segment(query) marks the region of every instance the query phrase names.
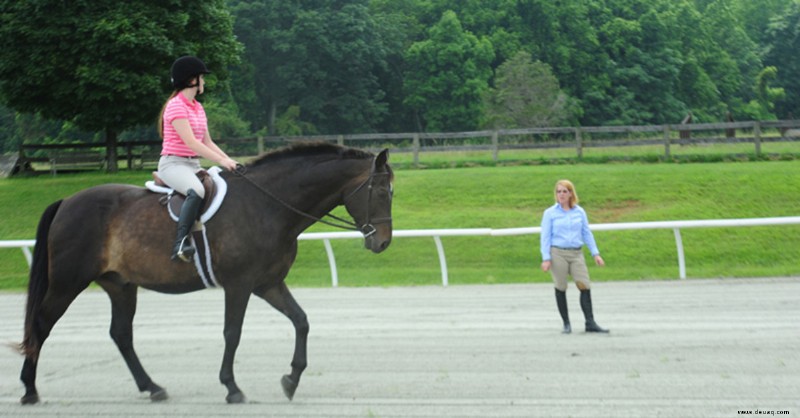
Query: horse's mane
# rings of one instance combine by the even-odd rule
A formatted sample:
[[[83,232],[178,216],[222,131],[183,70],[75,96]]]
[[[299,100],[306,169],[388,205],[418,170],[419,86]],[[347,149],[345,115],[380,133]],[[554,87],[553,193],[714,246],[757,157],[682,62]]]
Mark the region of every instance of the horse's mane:
[[[298,157],[309,158],[348,159],[359,159],[372,158],[373,155],[365,151],[344,147],[339,145],[326,142],[298,142],[280,149],[264,154],[251,162],[249,166],[257,166],[268,163],[272,163],[281,160]]]

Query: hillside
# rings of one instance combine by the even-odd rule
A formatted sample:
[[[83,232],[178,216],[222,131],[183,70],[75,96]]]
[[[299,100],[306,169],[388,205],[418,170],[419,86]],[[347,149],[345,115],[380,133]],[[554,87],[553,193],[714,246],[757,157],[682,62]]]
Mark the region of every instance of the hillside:
[[[591,164],[416,170],[396,170],[394,211],[394,229],[463,228],[498,228],[538,226],[542,211],[553,202],[552,189],[556,179],[571,178],[592,223],[797,216],[800,205],[800,164],[790,161],[764,162],[695,164]],[[754,277],[800,275],[800,226],[703,229],[682,230],[688,277]],[[435,284],[441,282],[435,243],[429,238],[396,238],[388,250],[378,256],[365,251],[360,240],[333,240],[341,286],[374,286]],[[538,236],[443,238],[452,284],[550,281],[549,276],[539,271]],[[93,174],[0,180],[0,239],[33,239],[39,215],[49,203],[90,185],[111,182],[141,184],[149,177],[147,173]],[[595,234],[607,264],[605,268],[589,268],[594,280],[674,279],[678,276],[674,237],[670,230],[600,231]],[[301,241],[298,259],[287,280],[290,286],[330,286],[330,274],[323,244],[319,241]],[[27,268],[19,249],[0,249],[0,289],[23,287]],[[329,226],[314,226],[311,231],[331,230]]]

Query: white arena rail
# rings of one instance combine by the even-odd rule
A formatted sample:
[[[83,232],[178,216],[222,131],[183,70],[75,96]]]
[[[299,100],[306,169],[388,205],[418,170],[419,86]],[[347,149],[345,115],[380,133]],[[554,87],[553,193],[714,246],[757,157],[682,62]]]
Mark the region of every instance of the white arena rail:
[[[35,240],[9,240],[7,241],[0,241],[0,248],[21,248],[29,266],[31,265],[32,261],[32,256],[31,249],[35,244]]]
[[[678,258],[679,276],[682,280],[686,278],[686,270],[683,246],[680,230],[690,228],[712,228],[727,227],[768,226],[800,224],[800,216],[792,217],[754,218],[705,220],[665,221],[598,224],[591,224],[591,229],[595,231],[631,230],[650,229],[672,229],[675,237]],[[448,286],[448,275],[446,259],[441,237],[446,236],[507,236],[540,234],[540,227],[523,227],[519,228],[491,229],[487,228],[449,229],[397,230],[393,231],[393,238],[416,237],[433,237],[438,252],[443,286]],[[299,236],[299,240],[322,240],[326,250],[331,271],[332,285],[338,287],[338,276],[335,256],[329,240],[336,239],[356,239],[363,238],[361,232],[314,232],[304,233]],[[36,240],[16,240],[14,241],[0,241],[0,248],[21,248],[29,264],[31,263],[31,249],[34,245]]]

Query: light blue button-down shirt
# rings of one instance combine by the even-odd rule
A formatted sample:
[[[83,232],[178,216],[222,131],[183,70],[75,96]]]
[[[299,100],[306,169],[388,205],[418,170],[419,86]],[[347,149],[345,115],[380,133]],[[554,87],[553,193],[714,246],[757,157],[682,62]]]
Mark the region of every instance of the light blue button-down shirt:
[[[566,211],[562,208],[560,204],[556,203],[555,205],[545,210],[542,219],[541,225],[540,248],[543,262],[551,259],[550,252],[551,245],[564,248],[577,248],[586,245],[593,256],[599,254],[599,250],[589,226],[588,219],[586,213],[580,206],[576,205],[570,210]]]

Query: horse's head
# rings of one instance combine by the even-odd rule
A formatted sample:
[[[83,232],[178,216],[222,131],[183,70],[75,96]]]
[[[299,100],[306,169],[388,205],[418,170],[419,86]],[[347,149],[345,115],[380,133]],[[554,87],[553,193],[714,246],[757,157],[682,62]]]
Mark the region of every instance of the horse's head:
[[[388,150],[383,150],[373,160],[369,172],[369,176],[345,196],[344,203],[348,213],[352,216],[365,238],[365,247],[376,253],[380,253],[388,247],[392,238],[392,224],[391,209],[393,193],[393,173],[388,163]]]

